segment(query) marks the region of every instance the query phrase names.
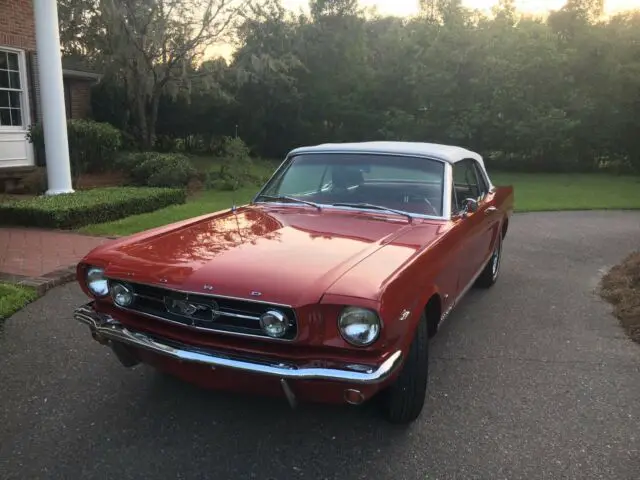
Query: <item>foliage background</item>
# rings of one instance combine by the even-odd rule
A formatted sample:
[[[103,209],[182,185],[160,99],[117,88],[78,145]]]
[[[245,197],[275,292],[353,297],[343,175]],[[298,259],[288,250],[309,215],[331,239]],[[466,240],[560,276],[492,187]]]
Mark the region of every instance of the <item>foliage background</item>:
[[[184,62],[170,89],[161,91],[151,145],[161,151],[216,152],[222,137],[239,135],[257,156],[281,158],[292,147],[311,143],[371,140],[411,140],[460,144],[484,154],[490,167],[509,170],[583,172],[606,169],[620,173],[640,169],[640,11],[631,11],[604,18],[602,0],[569,0],[561,10],[551,12],[547,18],[534,18],[517,12],[511,0],[499,0],[490,16],[464,8],[458,0],[422,0],[420,15],[410,18],[384,16],[361,10],[354,0],[310,0],[308,13],[287,12],[278,0],[248,2],[242,12],[235,11],[232,36],[236,49],[229,62],[221,58]],[[149,142],[136,139],[137,119],[120,67],[108,62],[101,31],[91,27],[100,21],[99,5],[92,16],[86,13],[62,39],[69,53],[79,52],[103,66],[108,75],[94,90],[93,109],[97,121],[107,121],[129,134],[132,144]],[[65,0],[66,5],[97,3],[91,0]],[[61,24],[72,21],[61,8]],[[159,0],[144,0],[146,6],[163,2]]]

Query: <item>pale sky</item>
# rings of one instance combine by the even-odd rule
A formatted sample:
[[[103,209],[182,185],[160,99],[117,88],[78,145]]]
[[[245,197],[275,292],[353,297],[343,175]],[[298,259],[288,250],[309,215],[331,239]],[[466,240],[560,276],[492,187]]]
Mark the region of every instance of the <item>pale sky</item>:
[[[418,0],[359,0],[360,5],[364,7],[376,7],[381,14],[402,16],[415,15],[418,10]],[[516,10],[525,13],[543,14],[551,10],[559,9],[565,4],[567,0],[515,0]],[[640,9],[640,0],[605,0],[605,14],[613,14],[623,10]],[[462,0],[463,5],[472,8],[483,10],[490,14],[491,7],[499,0]],[[218,45],[208,48],[206,53],[216,56],[221,55],[229,60],[234,48],[228,45]],[[297,12],[301,8],[306,11],[308,10],[308,0],[282,0],[284,7]]]
[[[374,6],[381,12],[379,13],[403,16],[410,15],[417,13],[418,7],[418,0],[360,0],[360,4],[365,7]],[[529,13],[543,13],[553,9],[560,9],[564,4],[566,0],[515,0],[517,10]],[[605,0],[605,13],[613,13],[622,10],[640,8],[640,0]],[[497,0],[463,0],[463,4],[470,8],[476,8],[489,11],[493,4],[497,3]],[[284,7],[294,10],[298,10],[302,6],[304,9],[308,4],[308,0],[283,0]]]

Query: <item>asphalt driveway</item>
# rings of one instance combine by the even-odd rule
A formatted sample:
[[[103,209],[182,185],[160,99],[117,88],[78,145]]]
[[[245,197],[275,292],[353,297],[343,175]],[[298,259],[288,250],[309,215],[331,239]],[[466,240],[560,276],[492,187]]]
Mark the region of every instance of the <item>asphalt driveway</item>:
[[[0,477],[4,479],[119,479],[402,479],[640,479],[640,347],[627,339],[607,306],[593,293],[602,271],[623,258],[631,249],[640,248],[640,213],[625,212],[522,214],[515,216],[505,244],[501,278],[491,291],[472,291],[448,320],[432,344],[430,385],[426,411],[417,423],[405,430],[387,425],[373,409],[304,405],[291,412],[285,401],[203,391],[162,376],[143,366],[126,371],[106,349],[91,340],[88,329],[71,320],[72,309],[86,299],[75,284],[59,287],[6,322],[0,333]]]

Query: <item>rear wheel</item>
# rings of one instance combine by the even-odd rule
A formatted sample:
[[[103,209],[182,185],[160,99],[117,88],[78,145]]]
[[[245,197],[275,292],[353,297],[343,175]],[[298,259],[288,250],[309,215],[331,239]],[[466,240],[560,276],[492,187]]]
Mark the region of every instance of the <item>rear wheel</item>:
[[[394,384],[390,386],[384,394],[383,401],[384,414],[390,422],[398,424],[409,424],[418,418],[423,409],[428,381],[428,322],[425,314],[423,313],[418,325],[414,338],[411,344],[408,356],[399,375]]]
[[[476,281],[476,286],[483,288],[488,288],[492,286],[496,283],[499,273],[501,258],[503,236],[499,232],[495,245],[493,253],[484,269]]]

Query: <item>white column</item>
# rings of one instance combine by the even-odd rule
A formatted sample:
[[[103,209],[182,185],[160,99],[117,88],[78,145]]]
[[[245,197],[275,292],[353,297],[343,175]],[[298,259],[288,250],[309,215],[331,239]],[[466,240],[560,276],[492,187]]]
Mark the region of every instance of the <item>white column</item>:
[[[47,195],[73,193],[68,145],[64,94],[61,59],[61,52],[58,25],[57,0],[33,0],[38,65],[45,145],[48,185]]]

